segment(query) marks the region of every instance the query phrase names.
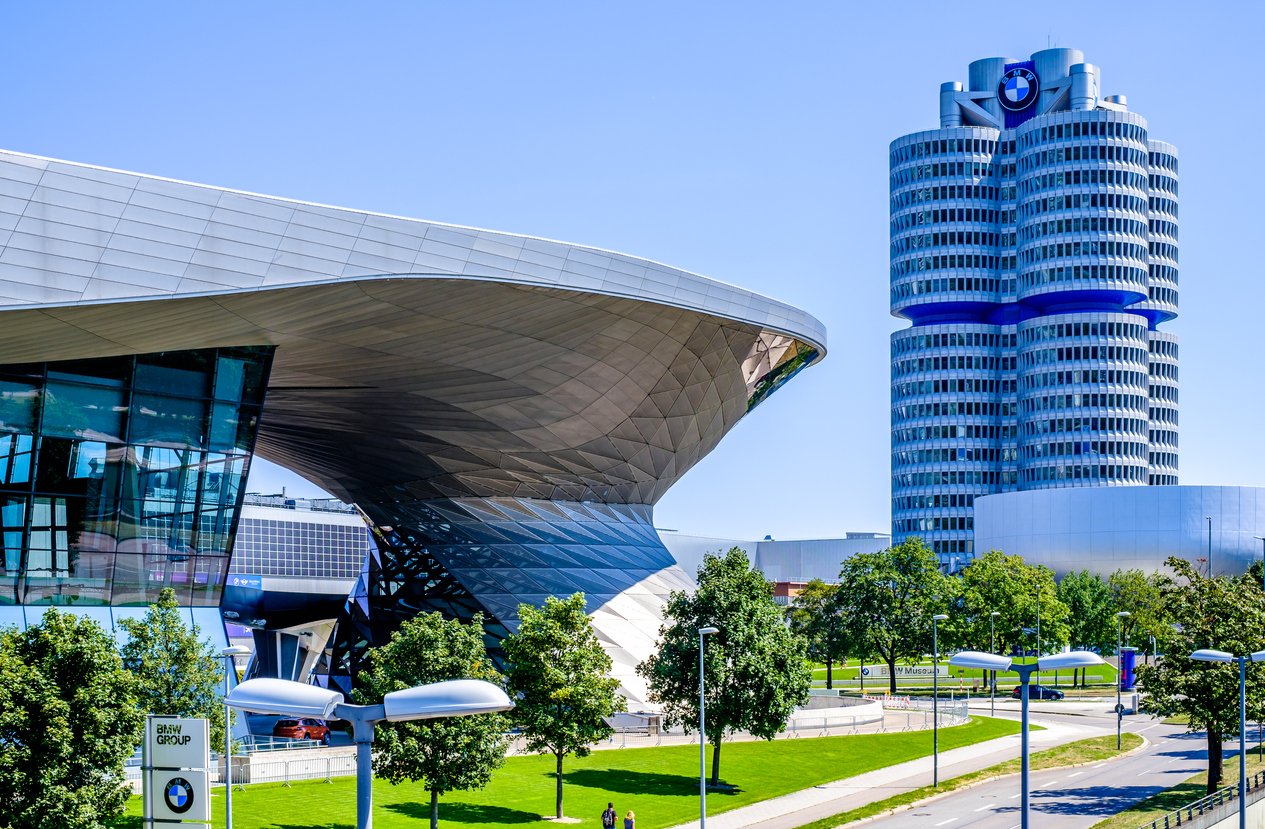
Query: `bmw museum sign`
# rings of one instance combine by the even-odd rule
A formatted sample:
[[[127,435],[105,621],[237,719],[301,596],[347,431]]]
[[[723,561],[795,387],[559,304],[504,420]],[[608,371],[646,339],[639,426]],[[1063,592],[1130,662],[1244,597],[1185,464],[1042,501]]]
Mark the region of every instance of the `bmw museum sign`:
[[[143,750],[144,811],[146,824],[177,823],[206,823],[210,821],[209,782],[209,733],[207,720],[160,715],[148,715]]]

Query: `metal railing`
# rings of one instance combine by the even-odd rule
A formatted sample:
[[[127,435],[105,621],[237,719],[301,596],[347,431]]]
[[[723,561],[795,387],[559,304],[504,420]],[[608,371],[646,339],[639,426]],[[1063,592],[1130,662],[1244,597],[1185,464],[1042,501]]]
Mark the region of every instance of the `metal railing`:
[[[1163,815],[1148,823],[1143,825],[1138,829],[1170,829],[1192,823],[1220,807],[1237,799],[1238,795],[1238,783],[1220,789],[1202,798]],[[1249,793],[1260,792],[1265,785],[1265,770],[1248,777],[1246,789]]]

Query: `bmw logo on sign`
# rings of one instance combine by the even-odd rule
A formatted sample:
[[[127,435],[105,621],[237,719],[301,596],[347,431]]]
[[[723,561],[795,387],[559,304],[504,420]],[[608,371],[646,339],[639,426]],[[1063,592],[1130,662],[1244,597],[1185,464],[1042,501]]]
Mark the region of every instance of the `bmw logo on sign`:
[[[1018,112],[1026,109],[1036,102],[1040,89],[1038,77],[1030,68],[1018,67],[1005,72],[998,87],[998,97],[1002,106],[1007,110]]]
[[[166,805],[173,813],[182,814],[192,809],[194,801],[194,788],[185,778],[177,777],[169,780],[164,787],[163,794]]]

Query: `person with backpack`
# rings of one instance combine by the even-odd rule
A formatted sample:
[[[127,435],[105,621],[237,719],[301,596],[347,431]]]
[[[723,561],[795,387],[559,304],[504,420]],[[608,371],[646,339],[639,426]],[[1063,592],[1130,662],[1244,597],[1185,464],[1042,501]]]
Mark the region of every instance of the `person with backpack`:
[[[608,808],[602,813],[601,822],[604,829],[614,829],[617,819],[617,814],[613,807],[613,803],[608,802]]]

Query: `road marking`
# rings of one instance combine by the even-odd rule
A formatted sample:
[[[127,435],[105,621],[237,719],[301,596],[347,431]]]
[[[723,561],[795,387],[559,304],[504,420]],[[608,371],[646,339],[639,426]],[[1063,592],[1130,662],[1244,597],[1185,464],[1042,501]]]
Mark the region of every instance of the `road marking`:
[[[998,805],[996,802],[993,802],[973,810],[974,812],[978,812],[990,809]]]
[[[1100,763],[1100,764],[1093,766],[1092,769],[1098,769],[1102,768],[1108,764],[1106,763]]]
[[[1138,773],[1136,776],[1142,776],[1147,774],[1150,773],[1150,770],[1142,770],[1144,771]]]
[[[1083,771],[1078,771],[1069,775],[1069,778],[1075,777],[1080,775],[1084,773]]]
[[[1008,800],[1009,799],[1013,799],[1017,798],[1021,796],[1020,794],[1016,794],[1009,796]]]
[[[953,817],[939,823],[934,824],[935,827],[939,827],[944,826],[957,820],[957,817]]]
[[[1155,723],[1145,728],[1139,729],[1137,733],[1141,733],[1152,729],[1159,726],[1163,723]]]
[[[1049,788],[1054,786],[1058,784],[1061,780],[1055,780],[1041,786],[1036,787],[1034,788],[1040,789]]]

